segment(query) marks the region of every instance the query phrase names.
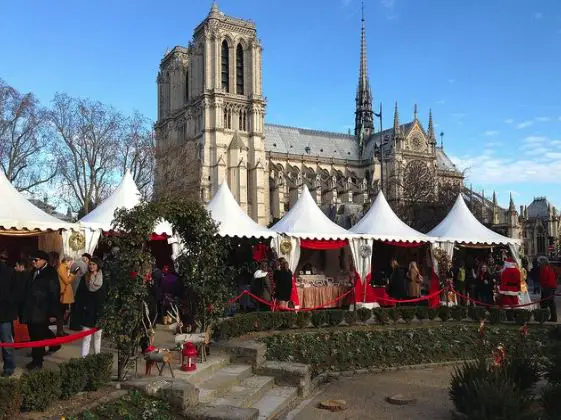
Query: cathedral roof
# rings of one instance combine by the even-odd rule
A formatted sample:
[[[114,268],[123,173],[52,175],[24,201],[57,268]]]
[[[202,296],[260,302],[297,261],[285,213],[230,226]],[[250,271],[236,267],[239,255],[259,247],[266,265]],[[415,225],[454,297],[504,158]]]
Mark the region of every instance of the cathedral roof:
[[[265,124],[264,130],[266,151],[294,155],[304,155],[317,156],[320,158],[328,158],[354,160],[359,160],[359,148],[355,136],[348,134],[314,130],[271,124]]]
[[[438,147],[436,148],[437,164],[437,169],[439,170],[450,171],[458,171],[457,167],[456,166],[452,161],[446,154],[442,148]]]
[[[528,207],[528,219],[549,219],[549,209],[548,211],[550,205],[548,201],[545,197],[536,197]]]

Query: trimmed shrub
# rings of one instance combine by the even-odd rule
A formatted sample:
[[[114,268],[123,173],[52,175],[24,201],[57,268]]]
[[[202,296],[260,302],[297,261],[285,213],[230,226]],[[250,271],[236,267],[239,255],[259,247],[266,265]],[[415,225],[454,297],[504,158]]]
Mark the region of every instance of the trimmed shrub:
[[[288,329],[293,327],[296,323],[296,318],[297,316],[295,312],[289,311],[284,311],[280,312],[276,312],[272,313],[274,318],[274,324],[276,328],[281,329]]]
[[[539,323],[542,324],[549,320],[549,309],[547,308],[537,308],[539,309],[535,309],[531,312],[533,312],[534,320]]]
[[[438,316],[439,308],[435,307],[433,308],[428,308],[427,315],[429,320],[434,320]]]
[[[512,309],[507,309],[506,311],[506,315],[507,321],[512,322],[515,320],[515,311]]]
[[[409,323],[414,319],[416,311],[416,307],[401,307],[400,309],[399,307],[399,312],[402,319],[407,323]]]
[[[389,323],[389,318],[387,309],[383,308],[374,308],[372,312],[374,316],[377,323],[385,325]]]
[[[358,318],[361,323],[365,323],[370,319],[372,315],[372,311],[370,309],[362,307],[363,308],[360,308],[356,311],[357,313]]]
[[[520,325],[522,325],[530,321],[532,315],[532,311],[523,309],[517,309],[519,310],[515,310],[515,322]]]
[[[388,315],[388,318],[395,323],[396,323],[399,321],[400,317],[400,313],[397,307],[393,307],[395,308],[384,308]]]
[[[542,389],[541,396],[541,401],[543,409],[544,418],[548,420],[555,420],[559,419],[559,413],[561,413],[561,384],[557,383],[549,384]]]
[[[113,355],[110,353],[101,353],[99,354],[87,356],[84,360],[88,373],[88,381],[85,390],[90,391],[95,391],[102,387],[105,384],[110,382],[112,373],[113,363]]]
[[[344,314],[344,320],[346,324],[350,326],[355,324],[357,321],[357,315],[356,311],[345,311]]]
[[[339,309],[333,309],[335,310],[331,310],[327,311],[327,316],[328,324],[333,327],[337,326],[341,323],[343,319],[344,311]]]
[[[506,321],[506,312],[505,310],[500,308],[493,307],[489,309],[489,320],[491,324],[497,324],[502,323]]]
[[[477,306],[470,306],[468,309],[468,314],[469,318],[475,321],[479,321],[479,322],[486,319],[486,309],[485,307]]]
[[[446,306],[441,306],[438,310],[438,316],[441,320],[441,321],[445,322],[449,320],[451,315],[450,308]]]
[[[317,311],[313,311],[311,317],[311,321],[314,327],[318,328],[323,326],[323,325],[327,323],[327,315],[325,311],[324,310],[321,310]]]
[[[312,314],[310,311],[301,311],[297,313],[296,324],[300,329],[309,327]]]
[[[428,318],[428,312],[429,308],[425,306],[419,306],[416,308],[416,312],[415,315],[418,320],[424,320]]]
[[[61,399],[68,399],[74,395],[85,390],[89,380],[88,377],[90,373],[90,369],[88,361],[85,359],[72,359],[67,362],[60,365],[59,369],[61,380]]]
[[[19,413],[22,402],[21,381],[16,379],[8,378],[0,378],[0,419],[4,420],[15,418]]]
[[[461,321],[467,317],[467,308],[464,306],[457,305],[450,308],[450,313],[452,318],[456,321]]]
[[[22,396],[23,396],[21,408],[24,411],[44,411],[53,403],[58,400],[61,394],[61,377],[58,371],[44,369],[27,372],[22,378]]]

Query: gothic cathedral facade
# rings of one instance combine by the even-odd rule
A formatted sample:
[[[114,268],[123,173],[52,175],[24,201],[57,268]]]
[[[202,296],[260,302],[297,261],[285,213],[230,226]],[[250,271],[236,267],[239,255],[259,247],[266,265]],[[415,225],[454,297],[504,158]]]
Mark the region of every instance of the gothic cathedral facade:
[[[262,47],[253,22],[224,15],[214,3],[207,17],[195,28],[192,40],[187,47],[178,46],[167,52],[161,62],[158,77],[158,120],[155,126],[157,153],[155,195],[173,187],[174,194],[193,197],[208,202],[222,182],[227,182],[238,203],[256,221],[265,225],[281,217],[297,200],[305,184],[317,202],[332,219],[348,210],[349,218],[343,225],[353,224],[378,192],[382,189],[390,201],[407,199],[407,173],[426,175],[435,191],[444,183],[463,188],[463,176],[444,152],[442,144],[438,146],[430,111],[426,129],[419,120],[416,105],[411,121],[401,125],[396,103],[392,127],[382,131],[381,111],[375,112],[368,76],[364,15],[362,21],[359,78],[356,96],[355,133],[339,133],[268,124],[264,122],[266,103],[262,90]]]

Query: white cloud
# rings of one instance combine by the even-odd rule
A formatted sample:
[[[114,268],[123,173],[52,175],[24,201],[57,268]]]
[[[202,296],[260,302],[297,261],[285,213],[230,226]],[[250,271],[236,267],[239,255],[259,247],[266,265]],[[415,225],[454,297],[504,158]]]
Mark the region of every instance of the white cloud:
[[[391,9],[394,8],[396,1],[397,0],[381,0],[380,2],[383,7],[387,9]]]
[[[540,159],[540,161],[534,157],[527,159],[524,158],[516,160],[488,155],[480,155],[457,157],[450,157],[460,170],[470,169],[470,182],[477,184],[500,184],[527,183],[531,185],[541,182],[560,184],[561,179],[558,175],[561,171],[561,154],[551,154],[544,152],[544,160]]]
[[[533,125],[533,121],[531,120],[526,120],[528,121],[524,121],[518,124],[517,125],[516,127],[517,129],[521,129],[529,127]]]
[[[488,130],[483,133],[484,136],[494,136],[499,134],[499,131],[495,130]]]
[[[535,146],[537,147],[531,148],[525,153],[530,156],[543,155],[541,154],[546,155],[546,154],[549,150],[548,148],[539,146]]]
[[[510,124],[514,123],[514,120],[510,118],[508,119],[507,119],[503,122],[506,124]]]
[[[542,19],[543,17],[543,13],[541,12],[534,12],[534,18],[538,20]]]
[[[485,143],[485,147],[488,148],[498,147],[503,145],[503,143],[499,141],[494,141],[496,142],[489,142]]]
[[[551,120],[551,118],[550,117],[540,116],[541,117],[536,117],[535,120],[541,122],[547,122]]]
[[[560,146],[561,144],[561,140],[552,140],[550,143],[550,145],[555,146]]]
[[[531,143],[533,144],[538,143],[542,143],[548,140],[547,137],[541,136],[529,136],[523,139],[524,144],[525,143]]]
[[[545,157],[549,159],[556,160],[557,160],[561,159],[561,152],[547,152],[546,154],[545,152]]]

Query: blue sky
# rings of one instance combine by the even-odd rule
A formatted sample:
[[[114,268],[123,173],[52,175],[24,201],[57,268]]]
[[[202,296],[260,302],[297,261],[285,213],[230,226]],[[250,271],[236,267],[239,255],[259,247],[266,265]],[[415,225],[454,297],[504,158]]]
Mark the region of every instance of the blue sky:
[[[547,195],[557,206],[561,206],[561,18],[561,2],[556,0],[478,0],[462,1],[440,0],[366,0],[369,75],[376,105],[383,101],[385,112],[384,126],[390,127],[394,101],[398,101],[402,122],[412,117],[414,103],[419,103],[419,116],[426,125],[429,107],[433,110],[437,130],[444,132],[445,151],[463,168],[469,168],[467,182],[490,195],[495,188],[501,204],[507,205],[509,192],[513,192],[517,205],[530,202],[534,196]],[[0,30],[0,78],[22,91],[33,91],[46,104],[57,91],[99,100],[127,113],[138,110],[154,120],[156,115],[156,77],[159,61],[167,48],[188,43],[194,28],[209,12],[210,0],[188,0],[160,2],[143,0],[127,1],[18,0],[3,2]],[[360,0],[220,0],[218,5],[226,14],[255,20],[264,48],[263,59],[264,92],[268,99],[266,122],[346,132],[352,125],[359,59],[360,21]]]

